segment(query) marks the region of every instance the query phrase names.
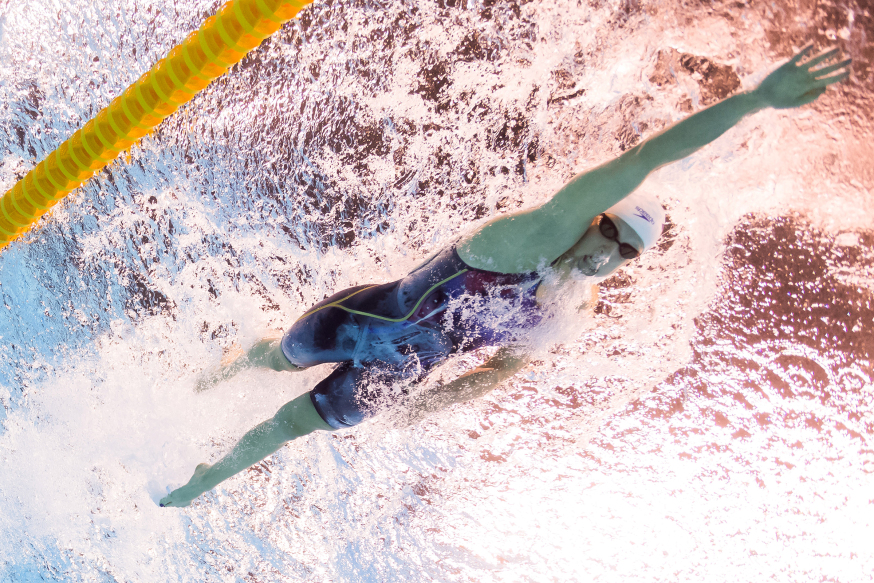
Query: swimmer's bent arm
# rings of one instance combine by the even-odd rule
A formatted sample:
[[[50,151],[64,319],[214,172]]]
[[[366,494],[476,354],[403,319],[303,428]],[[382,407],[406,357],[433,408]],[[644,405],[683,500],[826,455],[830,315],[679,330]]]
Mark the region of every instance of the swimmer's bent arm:
[[[410,408],[416,419],[425,414],[437,412],[453,404],[465,402],[484,396],[500,384],[520,371],[528,362],[528,356],[514,347],[503,347],[494,356],[475,369],[468,372],[452,381],[431,389],[414,394]]]
[[[192,477],[187,484],[175,490],[160,501],[161,506],[188,506],[191,501],[220,483],[274,453],[288,441],[318,430],[329,431],[333,430],[320,416],[311,402],[308,392],[283,405],[272,418],[263,422],[245,434],[230,453],[213,465],[203,464],[198,465]]]
[[[509,273],[529,272],[552,262],[575,244],[597,216],[634,191],[652,171],[664,165],[686,157],[717,138],[740,121],[746,115],[766,107],[784,108],[795,107],[811,102],[824,92],[827,85],[841,81],[847,77],[849,60],[815,69],[837,56],[837,49],[826,52],[799,66],[800,60],[810,52],[808,47],[768,76],[757,89],[733,96],[689,117],[641,143],[613,160],[575,177],[547,202],[536,209],[496,219],[461,241],[457,248],[460,257],[471,267]]]
[[[499,385],[516,374],[528,364],[529,356],[521,347],[507,346],[501,348],[489,359],[476,368],[449,382],[427,391],[415,393],[411,409],[416,413],[426,414],[439,411],[453,404],[465,402],[482,397],[490,392]],[[598,302],[599,289],[598,285],[592,285],[589,299],[578,309],[591,317]]]

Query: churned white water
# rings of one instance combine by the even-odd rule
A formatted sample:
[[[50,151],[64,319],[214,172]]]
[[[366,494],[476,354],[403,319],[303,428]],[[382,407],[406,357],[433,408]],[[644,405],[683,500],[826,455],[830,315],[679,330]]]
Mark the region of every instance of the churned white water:
[[[0,253],[0,581],[864,581],[874,572],[872,305],[872,39],[874,16],[864,4],[620,1],[319,1],[62,204],[33,230]],[[492,217],[539,204],[577,172],[598,164],[693,111],[755,83],[808,40],[837,44],[856,59],[853,79],[802,110],[758,112],[700,153],[655,174],[644,184],[668,209],[670,226],[662,245],[604,284],[595,314],[570,317],[525,370],[491,395],[415,422],[391,415],[345,431],[302,438],[183,509],[160,509],[155,502],[188,479],[197,463],[219,459],[250,428],[329,374],[329,365],[299,373],[247,372],[207,392],[195,392],[196,374],[219,361],[224,350],[284,329],[312,304],[347,286],[398,279],[430,253]],[[3,192],[217,9],[216,1],[5,0],[0,2],[0,182]],[[482,354],[445,367],[472,366]]]

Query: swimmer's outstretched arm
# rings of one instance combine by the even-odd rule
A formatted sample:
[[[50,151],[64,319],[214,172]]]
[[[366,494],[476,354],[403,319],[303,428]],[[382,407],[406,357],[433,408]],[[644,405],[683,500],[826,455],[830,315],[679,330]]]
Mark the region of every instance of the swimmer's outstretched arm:
[[[274,453],[286,442],[318,430],[334,431],[321,417],[313,406],[309,393],[305,393],[281,407],[274,417],[260,424],[245,434],[232,451],[214,465],[200,464],[187,484],[173,491],[159,502],[161,506],[183,507],[205,492],[210,490],[220,483]]]
[[[772,73],[753,91],[738,94],[697,113],[644,141],[615,159],[574,178],[541,207],[494,220],[461,241],[457,248],[460,257],[471,267],[509,273],[520,273],[534,270],[555,260],[575,244],[597,216],[635,190],[650,173],[661,166],[686,157],[717,138],[737,123],[746,115],[767,107],[784,108],[797,107],[815,100],[830,85],[848,78],[850,59],[829,65],[839,54],[838,49],[829,50],[801,64],[802,59],[810,53],[809,45]]]

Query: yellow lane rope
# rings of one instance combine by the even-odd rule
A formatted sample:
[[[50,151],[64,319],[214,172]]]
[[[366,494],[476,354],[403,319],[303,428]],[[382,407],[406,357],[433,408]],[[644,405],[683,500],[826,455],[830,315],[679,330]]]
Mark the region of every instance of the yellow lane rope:
[[[69,193],[86,181],[189,100],[292,18],[312,0],[232,0],[225,4],[196,31],[174,48],[149,71],[42,161],[0,199],[0,250],[30,227]]]

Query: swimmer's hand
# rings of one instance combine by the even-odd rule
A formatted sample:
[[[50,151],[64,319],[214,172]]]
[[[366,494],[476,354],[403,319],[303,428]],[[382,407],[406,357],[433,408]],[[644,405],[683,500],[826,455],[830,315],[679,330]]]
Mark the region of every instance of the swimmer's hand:
[[[808,45],[786,63],[767,76],[754,92],[764,105],[780,109],[797,107],[811,102],[824,93],[827,86],[848,79],[851,58],[830,65],[841,53],[837,47],[825,51],[801,64],[800,63],[811,51],[813,45]]]
[[[168,495],[160,500],[160,507],[186,507],[190,505],[192,501],[203,493],[212,488],[206,486],[203,482],[203,477],[211,466],[203,462],[196,467],[194,474],[187,484],[173,491]]]

